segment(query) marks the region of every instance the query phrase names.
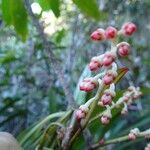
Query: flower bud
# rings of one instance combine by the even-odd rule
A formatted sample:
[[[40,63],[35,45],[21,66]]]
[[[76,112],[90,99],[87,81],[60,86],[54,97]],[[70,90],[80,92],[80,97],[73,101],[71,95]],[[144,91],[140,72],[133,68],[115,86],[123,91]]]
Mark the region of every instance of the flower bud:
[[[93,57],[91,60],[91,61],[89,65],[90,70],[93,71],[97,71],[101,66],[102,68],[102,62],[100,61],[98,57]]]
[[[115,60],[115,56],[110,52],[106,52],[108,53],[105,53],[103,60],[103,65],[106,67],[110,66],[114,61]]]
[[[117,74],[116,72],[112,72],[110,71],[105,74],[107,75],[104,75],[103,79],[102,79],[105,85],[110,85],[114,80]]]
[[[88,113],[89,109],[86,105],[81,105],[77,111],[76,109],[76,114],[75,112],[77,120],[79,121],[84,118],[85,118],[87,113]]]
[[[117,34],[117,29],[111,26],[107,28],[105,32],[106,38],[108,39],[112,39],[116,38]]]
[[[77,120],[79,121],[84,118],[85,118],[86,115],[82,110],[78,109],[75,113]]]
[[[101,120],[102,124],[106,125],[110,123],[110,119],[112,119],[107,116],[103,115],[101,118]]]
[[[118,44],[117,49],[118,47],[118,54],[123,57],[128,56],[130,49],[130,45],[128,43],[124,42],[121,42],[123,43]]]
[[[100,145],[104,145],[105,144],[105,140],[104,139],[100,139],[99,143]]]
[[[91,78],[86,78],[88,79],[85,79],[81,82],[79,86],[81,91],[90,92],[96,88],[97,86],[97,81],[95,79]]]
[[[112,115],[110,109],[106,109],[108,110],[104,112],[101,118],[101,120],[102,124],[107,125],[105,124],[109,124],[112,117]]]
[[[136,139],[136,135],[134,133],[130,132],[128,135],[128,139],[131,140],[135,140]]]
[[[101,97],[101,101],[104,106],[107,105],[109,105],[112,101],[112,96],[109,94],[105,94]]]
[[[137,29],[137,28],[135,24],[131,22],[129,22],[125,23],[122,27],[122,31],[123,35],[127,36],[131,36]]]
[[[92,33],[90,37],[91,37],[92,40],[96,41],[100,41],[105,39],[105,33],[104,29],[100,28],[98,29]]]

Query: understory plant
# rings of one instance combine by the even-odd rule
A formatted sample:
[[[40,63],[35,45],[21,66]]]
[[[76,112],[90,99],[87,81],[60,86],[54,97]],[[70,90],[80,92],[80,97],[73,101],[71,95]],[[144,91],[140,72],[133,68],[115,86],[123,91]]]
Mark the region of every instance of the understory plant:
[[[19,140],[22,147],[29,150],[29,149],[44,150],[53,149],[64,150],[77,149],[79,141],[83,139],[83,143],[80,147],[80,149],[90,149],[88,150],[96,149],[111,144],[117,144],[118,142],[122,142],[130,140],[133,141],[139,138],[150,138],[150,129],[146,129],[145,131],[140,131],[140,129],[136,128],[129,130],[127,135],[124,135],[120,137],[111,138],[111,133],[109,136],[109,140],[103,133],[103,137],[95,136],[99,133],[93,133],[94,125],[97,120],[99,124],[98,129],[102,127],[101,125],[109,129],[109,125],[122,115],[128,115],[128,107],[133,103],[139,99],[142,94],[139,87],[135,87],[134,85],[130,85],[127,89],[125,89],[121,96],[116,98],[117,91],[116,90],[116,85],[126,73],[128,71],[127,67],[119,68],[118,62],[120,61],[122,57],[128,57],[131,51],[131,47],[130,44],[124,41],[118,42],[120,37],[123,38],[123,37],[127,38],[132,35],[136,32],[137,28],[135,24],[131,22],[126,22],[119,31],[114,27],[110,26],[104,30],[105,29],[100,28],[95,31],[91,34],[91,40],[98,42],[106,40],[110,43],[110,50],[105,52],[104,54],[99,55],[92,58],[88,66],[90,71],[93,72],[92,76],[84,78],[79,84],[78,88],[83,92],[93,93],[95,96],[91,98],[81,105],[76,107],[70,106],[67,110],[63,112],[59,112],[51,114],[41,121],[20,135]],[[148,144],[145,149],[146,150],[150,149]],[[97,129],[96,132],[100,132]]]

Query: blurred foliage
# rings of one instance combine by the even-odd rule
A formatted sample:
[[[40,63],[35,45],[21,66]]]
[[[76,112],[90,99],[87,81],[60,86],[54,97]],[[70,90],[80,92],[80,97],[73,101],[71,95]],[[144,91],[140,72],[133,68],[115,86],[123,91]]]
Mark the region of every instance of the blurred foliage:
[[[128,116],[123,116],[117,115],[109,126],[103,127],[98,120],[89,127],[95,141],[104,136],[108,139],[128,133],[131,128],[138,127],[142,130],[149,128],[150,121],[149,117],[150,113],[150,103],[149,99],[150,95],[150,47],[149,43],[150,39],[150,25],[149,21],[150,17],[150,0],[112,0],[111,2],[108,0],[75,0],[71,1],[67,0],[31,0],[32,4],[39,4],[42,10],[35,14],[44,25],[45,32],[48,36],[48,40],[51,44],[53,51],[59,60],[65,72],[65,77],[70,84],[70,88],[78,104],[84,103],[92,94],[86,94],[79,91],[77,83],[84,77],[91,75],[86,66],[91,57],[102,53],[109,48],[106,42],[99,44],[89,40],[90,33],[98,27],[106,27],[109,25],[120,27],[125,21],[132,21],[136,23],[138,27],[138,31],[133,38],[129,38],[128,42],[133,45],[131,54],[128,60],[123,59],[118,63],[120,67],[125,66],[129,66],[129,72],[125,77],[121,83],[117,85],[118,92],[116,98],[117,99],[130,83],[134,82],[134,84],[141,87],[143,94],[142,98],[130,107]],[[64,93],[51,66],[43,47],[41,38],[38,34],[29,17],[25,8],[23,0],[0,0],[0,87],[0,128],[17,136],[21,132],[18,138],[21,142],[20,136],[25,135],[37,122],[52,113],[66,110],[66,103]],[[138,141],[138,143],[130,142],[114,145],[112,149],[118,150],[129,149],[143,149],[147,141]],[[76,149],[85,149],[82,137],[74,143]],[[43,128],[39,127],[36,134],[31,139],[31,141],[37,139]]]

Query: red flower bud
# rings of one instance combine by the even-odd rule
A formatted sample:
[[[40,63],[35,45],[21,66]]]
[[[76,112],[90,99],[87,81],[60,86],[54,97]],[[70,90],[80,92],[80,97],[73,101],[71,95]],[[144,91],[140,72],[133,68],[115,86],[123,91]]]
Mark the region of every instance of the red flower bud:
[[[106,38],[108,39],[112,39],[116,38],[117,34],[117,29],[111,26],[107,28],[105,32]]]
[[[101,97],[101,101],[104,106],[107,105],[109,105],[112,101],[112,96],[109,94],[105,94]]]
[[[105,144],[105,140],[103,139],[102,138],[99,142],[100,145],[104,145]]]
[[[103,60],[103,65],[106,67],[110,66],[114,61],[115,60],[115,56],[110,52],[106,52],[108,53],[105,53]]]
[[[126,36],[131,36],[137,29],[136,25],[135,24],[131,22],[129,22],[125,23],[122,27],[122,33]]]
[[[95,71],[99,69],[101,66],[102,68],[102,62],[99,62],[101,61],[97,59],[99,58],[93,57],[91,60],[90,65],[89,63],[89,67],[91,71]]]
[[[85,112],[81,111],[83,110],[78,109],[75,114],[78,121],[80,121],[83,117],[84,119],[86,115]]]
[[[136,135],[134,133],[130,132],[128,135],[128,139],[131,140],[135,140],[136,139]]]
[[[106,73],[106,75],[102,78],[104,79],[102,79],[105,85],[110,85],[113,81],[115,78],[114,74],[112,73]]]
[[[90,92],[96,88],[97,86],[97,85],[96,81],[91,78],[87,78],[89,79],[85,79],[80,83],[80,87],[79,85],[81,91]]]
[[[128,56],[130,49],[130,47],[128,43],[124,42],[123,42],[119,44],[118,45],[118,54],[123,57]]]
[[[101,120],[102,124],[106,125],[110,123],[110,118],[107,116],[103,115],[101,118]]]
[[[90,37],[91,37],[92,40],[96,41],[100,41],[105,39],[105,33],[104,29],[100,28],[98,29],[92,33]]]

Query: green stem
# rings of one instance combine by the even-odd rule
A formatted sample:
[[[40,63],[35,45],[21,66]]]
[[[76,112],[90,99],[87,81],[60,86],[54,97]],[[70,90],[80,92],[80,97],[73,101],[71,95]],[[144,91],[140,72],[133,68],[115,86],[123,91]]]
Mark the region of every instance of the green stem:
[[[127,135],[125,136],[124,136],[113,139],[105,141],[105,143],[103,144],[98,143],[94,144],[91,148],[93,149],[97,149],[97,148],[112,144],[114,144],[127,141],[129,140],[128,135]],[[137,138],[145,137],[146,136],[150,134],[149,131],[150,133],[150,129],[147,130],[139,133],[138,132]]]

